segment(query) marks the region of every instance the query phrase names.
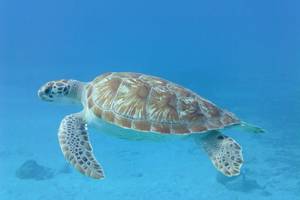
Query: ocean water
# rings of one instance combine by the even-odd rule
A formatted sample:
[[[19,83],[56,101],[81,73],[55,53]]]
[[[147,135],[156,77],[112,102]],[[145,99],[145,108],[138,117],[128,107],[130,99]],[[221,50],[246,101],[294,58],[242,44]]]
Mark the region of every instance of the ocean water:
[[[126,200],[198,200],[203,199],[246,200],[259,199],[284,200],[300,200],[300,26],[299,1],[207,1],[135,1],[42,1],[30,0],[26,1],[0,0],[0,118],[0,200],[81,200],[85,199]],[[221,107],[233,112],[243,120],[261,127],[267,131],[263,134],[255,134],[235,129],[225,130],[225,134],[231,136],[243,146],[244,161],[240,177],[226,178],[217,172],[205,154],[190,140],[131,141],[109,136],[96,129],[90,128],[89,135],[96,156],[104,168],[106,176],[104,180],[93,180],[80,174],[68,165],[62,154],[58,143],[57,132],[61,119],[68,114],[79,112],[82,108],[71,105],[57,105],[41,101],[37,96],[37,89],[47,81],[59,79],[74,79],[87,82],[99,75],[111,71],[130,71],[159,76],[187,87]],[[25,171],[20,170],[24,163],[36,166]]]

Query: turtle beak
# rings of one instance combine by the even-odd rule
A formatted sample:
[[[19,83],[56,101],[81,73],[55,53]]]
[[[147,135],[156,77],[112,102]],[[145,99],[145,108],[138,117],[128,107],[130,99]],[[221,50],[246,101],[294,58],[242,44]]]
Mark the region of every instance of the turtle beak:
[[[39,89],[38,92],[38,96],[42,99],[44,99],[45,92],[44,94],[43,90]]]
[[[47,87],[44,86],[42,87],[38,90],[38,95],[42,100],[52,102],[50,101],[54,101],[53,100],[49,98],[46,92],[47,91]]]

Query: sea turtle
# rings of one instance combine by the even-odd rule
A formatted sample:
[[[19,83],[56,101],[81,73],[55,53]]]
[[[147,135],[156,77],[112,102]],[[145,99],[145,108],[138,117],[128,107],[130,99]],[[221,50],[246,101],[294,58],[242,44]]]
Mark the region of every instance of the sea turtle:
[[[250,125],[238,119],[234,114],[219,108],[214,104],[193,92],[179,85],[157,77],[139,73],[123,72],[112,72],[103,74],[97,77],[92,81],[88,83],[81,82],[76,80],[63,80],[51,81],[42,86],[38,92],[38,96],[43,100],[51,102],[70,102],[80,104],[84,107],[81,112],[68,115],[61,121],[58,133],[59,143],[62,151],[66,159],[79,171],[85,175],[99,180],[105,176],[102,168],[92,153],[92,149],[89,139],[87,129],[87,124],[97,124],[101,127],[112,126],[117,127],[122,130],[119,134],[113,129],[106,129],[110,134],[121,135],[126,135],[133,132],[143,137],[152,134],[157,135],[180,136],[184,137],[189,136],[193,137],[203,148],[216,168],[226,176],[235,176],[239,174],[243,161],[242,150],[240,145],[233,139],[221,133],[221,129],[235,125],[239,125],[254,132],[260,132],[262,129]]]

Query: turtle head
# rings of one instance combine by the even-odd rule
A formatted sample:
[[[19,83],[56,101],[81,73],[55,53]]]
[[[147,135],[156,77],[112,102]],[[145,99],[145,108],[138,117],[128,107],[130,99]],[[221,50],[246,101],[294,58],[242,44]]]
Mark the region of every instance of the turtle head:
[[[50,102],[56,102],[71,103],[76,102],[81,100],[82,84],[81,82],[74,80],[66,80],[62,80],[50,81],[44,84],[38,91],[38,95],[42,100]]]

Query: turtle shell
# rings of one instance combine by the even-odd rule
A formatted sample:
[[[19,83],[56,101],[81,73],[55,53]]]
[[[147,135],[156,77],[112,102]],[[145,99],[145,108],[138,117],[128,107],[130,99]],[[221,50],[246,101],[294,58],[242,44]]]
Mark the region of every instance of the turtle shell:
[[[87,106],[93,112],[96,117],[124,128],[129,128],[140,131],[148,131],[162,133],[181,134],[196,133],[219,129],[235,124],[241,123],[233,114],[219,108],[212,103],[189,90],[169,81],[156,77],[137,73],[121,72],[107,73],[94,79],[87,87]]]

